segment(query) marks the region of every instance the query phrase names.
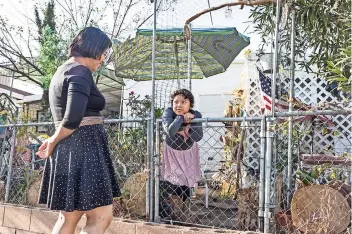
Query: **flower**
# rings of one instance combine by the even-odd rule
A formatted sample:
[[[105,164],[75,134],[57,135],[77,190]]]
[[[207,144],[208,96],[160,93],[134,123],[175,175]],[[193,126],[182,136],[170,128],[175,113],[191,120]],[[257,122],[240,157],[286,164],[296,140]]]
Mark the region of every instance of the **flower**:
[[[46,139],[50,138],[51,137],[47,134],[42,134],[38,136],[39,138]]]
[[[134,91],[130,91],[129,95],[131,96],[134,95]]]
[[[245,50],[243,54],[244,54],[245,58],[247,58],[248,59],[252,51],[250,49],[246,49],[248,50]]]

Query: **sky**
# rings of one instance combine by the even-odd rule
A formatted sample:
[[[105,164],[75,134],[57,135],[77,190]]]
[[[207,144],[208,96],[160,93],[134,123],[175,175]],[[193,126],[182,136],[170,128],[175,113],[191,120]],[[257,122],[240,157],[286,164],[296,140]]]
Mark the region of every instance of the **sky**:
[[[241,10],[239,6],[231,7],[232,11],[231,17],[225,17],[225,8],[212,12],[213,25],[209,13],[204,15],[192,22],[192,27],[235,27],[240,32],[251,38],[251,45],[247,48],[256,49],[261,41],[258,35],[251,33],[253,30],[252,24],[248,22],[249,20],[249,7],[245,7]],[[158,15],[157,20],[157,27],[162,28],[183,27],[185,21],[190,17],[208,8],[208,0],[178,0],[178,3],[173,6],[173,11],[164,12]],[[0,7],[1,15],[9,19],[9,23],[19,26],[22,26],[26,32],[29,24],[32,29],[34,28],[33,22],[26,17],[27,16],[33,20],[34,5],[42,5],[48,0],[1,0]],[[102,21],[102,25],[104,24],[113,25],[113,19],[111,13],[108,8],[106,15]],[[232,1],[216,0],[210,0],[211,7]],[[105,0],[96,0],[96,7],[102,7]],[[126,19],[127,23],[134,19]],[[63,5],[66,0],[62,0],[61,2]],[[72,0],[78,2],[83,0]],[[59,9],[58,3],[56,8]],[[135,9],[136,11],[141,9]]]
[[[249,37],[251,42],[248,48],[255,52],[261,42],[259,36],[253,33],[253,25],[247,21],[249,21],[249,7],[245,7],[241,10],[239,6],[231,7],[232,13],[225,15],[226,10],[225,8],[212,12],[212,21],[209,13],[202,16],[192,22],[192,27],[235,27],[241,33]],[[25,36],[29,27],[35,30],[35,27],[32,21],[33,19],[34,6],[37,5],[41,6],[48,1],[44,0],[1,0],[0,5],[0,11],[2,16],[7,18],[10,24],[23,27]],[[178,0],[178,3],[173,5],[173,10],[158,14],[157,19],[157,28],[170,28],[179,27],[183,28],[184,22],[190,17],[208,8],[208,0]],[[100,24],[112,25],[113,21],[111,12],[107,8],[106,15]],[[216,0],[210,0],[211,7],[220,5],[232,1]],[[105,0],[96,0],[96,7],[103,7]],[[236,58],[237,62],[244,59],[243,53],[241,54]],[[126,22],[133,22],[132,18],[126,20]],[[14,86],[20,85],[20,82],[15,82]],[[143,9],[135,9],[135,11],[143,11]],[[62,0],[61,2],[63,5],[66,0]],[[150,9],[151,6],[143,4]],[[149,22],[149,26],[143,26],[146,27],[150,27],[151,20]],[[83,0],[72,0],[78,2]]]
[[[232,11],[231,17],[226,17],[225,14],[226,8],[215,11],[212,12],[213,25],[212,26],[211,18],[209,13],[203,15],[197,19],[192,22],[192,27],[235,27],[239,32],[251,37],[251,44],[248,48],[256,49],[259,46],[260,40],[259,36],[253,33],[253,25],[247,21],[249,21],[250,7],[245,7],[241,10],[239,6],[234,6],[236,7],[231,7]],[[209,8],[208,5],[207,0],[185,0],[179,2],[175,7],[175,11],[170,13],[169,12],[160,14],[158,18],[158,27],[183,27],[185,21],[192,16],[204,10]],[[212,7],[220,5],[229,2],[234,2],[232,1],[215,0],[210,2]]]

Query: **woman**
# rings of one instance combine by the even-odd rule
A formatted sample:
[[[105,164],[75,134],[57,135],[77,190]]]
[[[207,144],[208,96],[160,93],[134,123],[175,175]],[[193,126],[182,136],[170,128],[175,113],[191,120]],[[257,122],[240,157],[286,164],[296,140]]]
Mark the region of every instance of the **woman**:
[[[39,203],[47,205],[49,209],[62,211],[52,233],[67,234],[74,233],[77,224],[84,213],[87,217],[87,222],[81,233],[103,234],[112,220],[112,209],[113,197],[119,196],[120,192],[109,153],[107,137],[103,125],[103,120],[100,114],[105,105],[105,99],[98,89],[93,80],[92,73],[98,70],[102,65],[112,44],[107,35],[97,28],[87,27],[76,36],[69,47],[69,55],[70,59],[58,68],[51,81],[49,91],[49,101],[51,110],[56,126],[56,132],[42,144],[37,153],[41,158],[47,158],[41,185]]]
[[[162,190],[163,191],[161,205],[161,216],[165,217],[170,215],[170,211],[167,210],[167,202],[170,195],[176,195],[182,197],[184,203],[190,196],[190,187],[193,187],[195,183],[201,179],[201,171],[199,151],[197,142],[201,140],[203,136],[202,123],[190,123],[193,119],[203,117],[199,112],[192,109],[194,102],[194,98],[191,92],[185,89],[180,89],[172,93],[171,96],[172,107],[165,110],[162,117],[164,130],[166,133],[162,163],[162,176],[164,181],[161,182]]]

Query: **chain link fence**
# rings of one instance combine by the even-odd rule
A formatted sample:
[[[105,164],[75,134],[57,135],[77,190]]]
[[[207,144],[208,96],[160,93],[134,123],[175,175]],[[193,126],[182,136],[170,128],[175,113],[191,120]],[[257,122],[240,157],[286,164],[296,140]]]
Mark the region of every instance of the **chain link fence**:
[[[107,133],[117,177],[122,189],[122,197],[114,199],[114,216],[132,219],[144,219],[193,226],[201,226],[241,230],[262,230],[266,226],[271,233],[349,233],[351,215],[351,115],[346,115],[346,111],[337,111],[326,114],[306,113],[292,113],[292,127],[290,131],[290,120],[287,114],[279,114],[274,120],[268,117],[218,118],[196,119],[186,135],[180,135],[184,141],[167,138],[160,120],[157,121],[154,137],[150,119],[107,119],[104,125]],[[37,123],[33,124],[4,125],[0,126],[1,151],[0,164],[0,193],[2,202],[32,206],[37,206],[38,193],[44,161],[37,157],[35,153],[42,142],[54,132],[52,123]],[[247,165],[251,160],[260,162],[257,168]],[[151,151],[151,139],[155,138],[155,154]],[[259,133],[259,141],[253,139],[253,133]]]
[[[148,135],[148,123],[151,122],[147,119],[131,119],[127,120],[113,119],[107,119],[104,124],[108,137],[111,155],[122,192],[122,197],[114,199],[113,208],[114,217],[140,219],[144,219],[148,216],[147,205],[149,199],[147,195],[148,187],[148,153],[150,155]],[[40,184],[45,161],[37,156],[35,154],[43,141],[54,133],[55,129],[53,123],[33,123],[29,124],[6,125],[0,126],[0,141],[1,145],[0,164],[0,197],[2,202],[36,207],[41,206],[37,203],[39,195]]]
[[[8,127],[1,127],[3,133],[0,138],[1,140],[1,159],[0,157],[1,169],[0,173],[2,186],[1,189],[1,200],[6,202],[32,206],[36,206],[38,198],[38,193],[40,186],[41,175],[46,160],[44,160],[35,155],[39,147],[44,140],[54,133],[54,126],[50,124],[38,124],[36,125],[20,125]]]
[[[275,130],[273,141],[272,179],[272,186],[270,206],[272,212],[270,229],[270,233],[350,233],[351,211],[351,158],[352,142],[351,115],[341,114],[335,115],[323,115],[297,116],[292,119],[292,131],[289,130],[289,122],[287,118],[278,118],[274,126]]]
[[[151,157],[150,132],[149,133],[151,120],[140,120],[132,119],[114,120],[105,120],[105,126],[109,141],[111,157],[113,158],[115,169],[122,192],[122,196],[114,199],[113,212],[115,217],[138,219],[149,219],[149,215],[150,183],[148,179],[150,177],[150,161]]]

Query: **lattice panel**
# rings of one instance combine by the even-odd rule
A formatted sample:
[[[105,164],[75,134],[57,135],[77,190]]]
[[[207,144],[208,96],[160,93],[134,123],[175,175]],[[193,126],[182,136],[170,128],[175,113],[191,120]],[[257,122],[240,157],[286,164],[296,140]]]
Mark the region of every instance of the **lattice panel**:
[[[316,94],[316,103],[319,104],[327,102],[329,103],[334,102],[338,102],[343,100],[345,98],[341,96],[340,93],[334,91],[330,92],[329,90],[328,92],[328,84],[325,80],[318,78],[315,79],[316,85],[316,89],[317,87]],[[333,96],[332,92],[334,93],[334,95]]]
[[[247,78],[247,86],[246,95],[247,97],[245,105],[245,109],[247,113],[247,115],[252,116],[260,116],[262,115],[261,111],[262,101],[260,95],[260,90],[258,84],[258,73],[255,61],[249,60],[247,60],[245,64],[246,69],[245,74]]]
[[[317,119],[313,122],[312,120],[307,120],[298,123],[294,123],[294,128],[301,133],[300,139],[293,148],[295,157],[298,153],[302,154],[305,153],[324,154],[337,155],[342,153],[351,151],[351,146],[352,136],[350,127],[352,123],[351,116],[341,116],[329,117],[335,126],[328,126],[327,122],[322,122]],[[325,102],[339,102],[340,97],[336,97],[326,89],[327,85],[325,81],[318,79],[311,74],[308,74],[302,71],[296,71],[295,86],[295,97],[307,104],[317,108]],[[258,84],[258,74],[255,61],[247,61],[248,87],[248,96],[245,108],[249,116],[261,116],[261,103],[260,90]],[[278,142],[274,149],[270,200],[271,207],[275,206],[275,183],[277,174],[276,167],[278,162],[282,160],[281,155],[287,155],[287,136],[283,136],[279,131],[277,137]],[[247,138],[246,156],[244,161],[255,168],[259,167],[258,161],[259,155],[255,152],[253,152],[260,143],[260,132],[259,128],[254,131],[248,133]],[[290,82],[289,75],[289,70],[281,69],[278,75],[277,84],[277,90],[280,95],[288,95]],[[281,170],[286,171],[287,167],[284,161]],[[334,136],[334,132],[339,132],[340,136]]]
[[[328,132],[333,131],[323,124],[319,121],[306,121],[306,123],[303,127],[301,123],[294,124],[294,128],[295,128],[301,133],[302,137],[300,141],[300,154],[308,154],[310,153],[315,154],[333,154],[334,145],[332,135]]]
[[[256,66],[255,60],[247,60],[245,66],[246,67],[245,76],[247,77],[246,98],[245,108],[247,115],[252,116],[261,116],[261,103],[262,101],[260,97],[260,91],[258,85],[258,72]],[[260,127],[255,128],[250,128],[246,133],[246,149],[245,156],[243,159],[244,164],[256,170],[259,170],[260,146]],[[254,126],[255,124],[260,125],[260,123],[249,123]]]
[[[246,133],[246,149],[245,156],[243,159],[243,161],[245,165],[254,169],[259,170],[260,144],[260,130],[259,128],[255,128],[253,129],[249,129]]]
[[[334,146],[334,151],[335,155],[339,155],[347,152],[350,153],[352,152],[352,134],[351,130],[352,122],[352,116],[351,114],[347,116],[340,115],[334,116],[332,118],[334,123],[336,123],[336,127],[335,127],[333,132],[339,132],[344,134],[335,135],[333,134]]]
[[[283,100],[286,100],[289,94],[290,86],[290,76],[289,71],[285,70],[281,70],[278,74],[277,83],[276,87],[279,98],[280,97],[284,96]],[[276,110],[280,110],[282,109],[278,109]]]
[[[316,94],[316,89],[317,85],[314,78],[307,75],[303,78],[302,79],[302,75],[298,74],[301,76],[295,78],[295,97],[296,97],[300,100],[306,104],[311,105],[316,103],[316,100],[313,98]]]
[[[336,155],[340,154],[342,150],[351,151],[351,129],[348,127],[352,125],[351,116],[341,116],[328,116],[334,126],[328,126],[327,122],[315,120],[314,126],[312,120],[305,128],[310,130],[310,133],[305,135],[301,140],[301,153],[308,153],[323,154]],[[347,103],[344,97],[339,96],[337,92],[331,92],[327,90],[328,85],[326,81],[313,76],[313,75],[300,71],[296,72],[295,85],[295,96],[301,100],[302,102],[318,109],[324,109],[326,108],[331,109],[328,104],[332,103],[342,109],[347,107],[342,103]],[[283,75],[278,77],[281,79],[285,79],[285,84],[287,75]],[[343,132],[344,134],[335,135],[336,132]],[[302,128],[302,126],[298,126],[297,127]]]

